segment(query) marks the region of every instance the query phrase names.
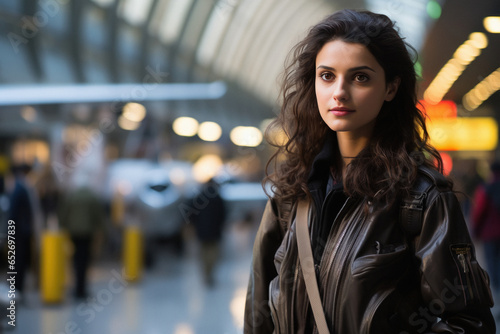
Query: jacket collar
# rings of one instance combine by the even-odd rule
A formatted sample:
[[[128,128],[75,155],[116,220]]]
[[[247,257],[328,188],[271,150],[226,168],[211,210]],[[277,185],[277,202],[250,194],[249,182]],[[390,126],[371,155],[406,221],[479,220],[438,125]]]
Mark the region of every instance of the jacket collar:
[[[336,133],[333,131],[329,131],[322,149],[318,154],[313,161],[311,169],[308,178],[308,187],[311,192],[322,190],[324,194],[330,175],[330,168],[335,161],[335,157],[334,152],[339,149],[337,148]]]

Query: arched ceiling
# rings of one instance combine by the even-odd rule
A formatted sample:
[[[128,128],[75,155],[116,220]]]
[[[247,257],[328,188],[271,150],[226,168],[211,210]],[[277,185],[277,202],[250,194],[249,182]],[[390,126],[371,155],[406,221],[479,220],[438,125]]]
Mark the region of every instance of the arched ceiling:
[[[174,116],[185,115],[195,116],[201,120],[218,120],[222,126],[255,125],[263,119],[273,117],[277,96],[277,78],[282,70],[285,58],[292,45],[302,38],[309,27],[325,16],[340,8],[363,8],[387,14],[398,23],[403,35],[418,49],[424,44],[426,32],[433,28],[434,22],[426,13],[426,0],[397,0],[393,1],[373,0],[337,1],[317,0],[74,0],[21,0],[0,3],[0,31],[5,38],[0,39],[0,101],[3,87],[10,85],[63,85],[86,84],[96,85],[135,84],[207,83],[221,81],[226,82],[227,92],[223,99],[208,101],[157,101],[149,106],[159,120],[166,120]],[[435,75],[435,64],[430,56],[425,58],[429,71],[424,70],[425,75]],[[442,40],[439,48],[457,48]],[[448,19],[437,21],[443,25],[451,23]],[[117,96],[123,103],[131,97]],[[453,9],[453,1],[446,4]],[[433,50],[427,49],[426,53],[432,54]]]

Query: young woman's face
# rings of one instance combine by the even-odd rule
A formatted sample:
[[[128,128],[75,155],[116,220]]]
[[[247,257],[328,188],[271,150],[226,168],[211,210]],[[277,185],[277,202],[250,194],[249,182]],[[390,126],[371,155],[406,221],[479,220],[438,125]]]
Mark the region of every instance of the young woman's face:
[[[325,123],[333,130],[339,132],[349,132],[356,137],[370,137],[377,117],[384,102],[392,100],[397,92],[398,81],[386,85],[384,70],[370,52],[364,45],[355,43],[348,43],[341,40],[334,40],[325,44],[316,57],[316,68],[315,91],[320,114]]]

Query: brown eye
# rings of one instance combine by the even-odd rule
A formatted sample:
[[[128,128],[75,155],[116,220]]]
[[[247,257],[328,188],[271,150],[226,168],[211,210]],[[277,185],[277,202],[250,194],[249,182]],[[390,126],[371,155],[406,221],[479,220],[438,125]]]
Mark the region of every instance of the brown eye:
[[[354,81],[361,82],[365,82],[369,80],[369,77],[367,75],[363,74],[356,74],[354,78],[356,80]]]
[[[325,81],[331,81],[334,77],[332,73],[325,72],[321,74],[320,73],[320,77]]]

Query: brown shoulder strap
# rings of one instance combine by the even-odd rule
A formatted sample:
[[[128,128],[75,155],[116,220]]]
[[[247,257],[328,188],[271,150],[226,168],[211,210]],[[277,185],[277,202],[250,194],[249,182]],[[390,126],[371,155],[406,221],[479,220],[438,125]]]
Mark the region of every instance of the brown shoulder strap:
[[[296,218],[296,231],[300,263],[308,295],[318,330],[320,334],[329,334],[329,331],[325,316],[319,291],[314,266],[314,259],[312,253],[308,224],[308,218],[310,202],[306,200],[300,200],[298,204]]]

